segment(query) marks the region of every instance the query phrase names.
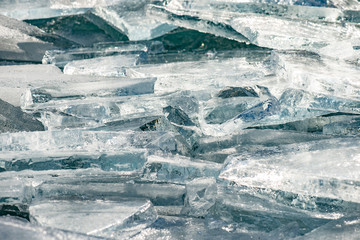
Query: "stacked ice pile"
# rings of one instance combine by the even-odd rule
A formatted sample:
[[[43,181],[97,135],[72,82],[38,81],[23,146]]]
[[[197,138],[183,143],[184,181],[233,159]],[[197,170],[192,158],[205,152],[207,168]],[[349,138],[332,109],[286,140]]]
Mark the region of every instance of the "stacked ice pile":
[[[360,3],[356,0],[50,0],[0,0],[0,239],[337,239],[360,239]]]

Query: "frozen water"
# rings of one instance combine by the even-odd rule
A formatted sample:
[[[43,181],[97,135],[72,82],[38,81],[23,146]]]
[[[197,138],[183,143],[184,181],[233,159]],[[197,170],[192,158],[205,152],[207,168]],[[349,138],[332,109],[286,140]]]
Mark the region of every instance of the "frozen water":
[[[46,227],[42,227],[35,224],[31,224],[28,222],[19,218],[11,217],[0,217],[0,239],[19,239],[40,240],[44,240],[46,239],[51,240],[72,239],[76,240],[97,239],[104,239],[102,238],[93,236],[89,236],[81,234],[77,234],[72,232],[64,231],[52,228]]]
[[[145,11],[146,4],[152,1],[137,0],[132,2],[122,1],[118,4],[110,6],[97,7],[93,12],[96,15],[102,18],[121,31],[127,35],[129,39],[133,41],[146,40],[152,39],[162,35],[176,28],[177,27],[166,23],[160,22],[151,17],[148,17]]]
[[[156,79],[152,78],[134,79],[125,78],[121,80],[108,78],[109,79],[103,78],[103,81],[91,82],[69,82],[61,84],[57,83],[56,85],[38,88],[28,89],[24,96],[24,101],[23,106],[26,107],[35,103],[42,103],[51,101],[55,101],[59,99],[79,99],[92,96],[99,97],[109,97],[118,96],[137,95],[149,93],[154,93],[154,84]]]
[[[47,226],[54,227],[65,230],[91,235],[110,238],[119,238],[124,237],[128,234],[133,234],[155,221],[157,217],[157,215],[150,201],[146,200],[128,200],[113,202],[96,200],[98,201],[59,201],[41,202],[30,206],[31,221]]]
[[[184,157],[176,156],[159,156],[153,155],[148,158],[147,164],[144,169],[143,175],[143,179],[154,181],[177,183],[183,183],[197,178],[206,177],[217,177],[220,171],[221,165],[216,163],[209,163],[199,160],[194,160]]]
[[[355,0],[330,1],[220,0],[213,1],[199,0],[137,1],[111,0],[57,1],[0,0],[0,13],[27,21],[21,21],[0,15],[0,122],[0,175],[0,215],[11,215],[31,222],[20,222],[8,217],[0,219],[0,238],[61,239],[237,239],[322,239],[341,238],[358,239],[358,213],[360,209],[359,179],[360,87],[358,78],[360,61],[359,3]]]
[[[353,216],[351,217],[345,217],[333,222],[331,222],[320,227],[305,235],[306,236],[295,238],[298,239],[318,239],[320,240],[328,238],[330,234],[332,238],[339,239],[345,239],[354,240],[358,238],[359,234],[359,217],[357,216]]]
[[[253,221],[264,221],[259,226],[269,229],[277,226],[281,218],[292,216],[293,219],[300,219],[310,230],[325,219],[337,219],[347,214],[358,211],[359,205],[354,193],[358,188],[358,174],[356,169],[358,165],[357,145],[359,139],[350,139],[345,141],[339,140],[324,140],[317,142],[284,146],[279,149],[269,148],[259,148],[251,154],[244,153],[240,156],[229,157],[219,177],[225,182],[219,194],[216,212],[226,219],[242,220],[242,216],[253,218]],[[236,212],[245,212],[238,217],[235,213],[229,214],[223,211],[227,208],[232,209]],[[278,220],[272,223],[264,219],[273,218]],[[254,213],[249,215],[251,211],[257,212],[259,217],[254,217]],[[339,163],[340,156],[345,158]],[[341,166],[341,168],[334,168],[334,166]],[[234,185],[238,187],[230,188]]]
[[[71,75],[98,75],[110,77],[124,77],[128,75],[126,71],[126,67],[130,67],[135,66],[140,56],[139,54],[123,55],[114,56],[100,57],[88,60],[80,60],[74,61],[67,63],[64,67],[64,73]]]
[[[139,52],[139,53],[143,52],[147,50],[146,46],[142,44],[122,44],[117,46],[102,47],[88,48],[80,48],[68,50],[55,50],[47,51],[44,56],[42,60],[42,64],[53,64],[59,67],[64,67],[68,63],[72,61],[85,59],[98,57],[109,56],[117,54],[121,54],[134,53]]]

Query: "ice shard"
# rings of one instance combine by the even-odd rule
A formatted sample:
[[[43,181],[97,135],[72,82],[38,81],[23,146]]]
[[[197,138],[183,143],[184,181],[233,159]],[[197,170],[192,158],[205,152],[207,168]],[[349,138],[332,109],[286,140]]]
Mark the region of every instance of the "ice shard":
[[[119,238],[134,234],[142,229],[156,220],[157,215],[150,201],[146,200],[128,200],[113,202],[96,200],[98,201],[57,201],[41,202],[30,206],[31,221],[35,222],[42,225],[80,233],[90,235],[109,238]]]

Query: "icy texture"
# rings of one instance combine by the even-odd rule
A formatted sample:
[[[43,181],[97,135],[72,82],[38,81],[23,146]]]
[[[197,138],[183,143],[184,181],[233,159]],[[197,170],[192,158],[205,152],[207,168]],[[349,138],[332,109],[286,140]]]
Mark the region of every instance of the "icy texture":
[[[258,225],[264,228],[271,229],[278,225],[281,218],[291,217],[297,219],[301,219],[307,228],[312,228],[327,219],[337,219],[358,210],[360,205],[355,193],[358,189],[358,155],[357,150],[358,138],[346,140],[326,140],[305,144],[284,146],[279,149],[269,148],[259,149],[253,153],[245,153],[240,156],[229,157],[219,177],[225,184],[221,192],[216,212],[225,218],[241,219],[240,215],[224,213],[224,209],[228,208],[236,211],[257,212],[259,217],[247,216],[257,221],[263,222],[262,218],[272,218],[277,220],[273,223],[265,222]],[[334,168],[334,166],[341,166],[341,168]],[[232,185],[238,186],[232,189]],[[343,159],[340,163],[339,157]]]
[[[59,67],[64,67],[67,63],[72,61],[98,57],[109,56],[117,54],[125,54],[130,53],[143,52],[147,50],[146,46],[142,44],[121,44],[123,45],[113,47],[113,46],[106,47],[90,48],[84,48],[72,49],[67,51],[63,50],[57,50],[47,51],[44,56],[42,60],[42,64],[53,64]]]
[[[31,220],[45,226],[49,226],[80,233],[110,238],[120,238],[129,234],[133,234],[155,221],[157,217],[152,205],[150,201],[146,200],[130,200],[117,202],[99,201],[55,201],[33,204],[30,208]]]
[[[137,95],[149,93],[153,93],[154,84],[156,79],[152,78],[136,79],[125,79],[121,80],[108,78],[110,79],[101,79],[104,81],[90,82],[70,82],[63,84],[59,84],[52,86],[30,89],[25,93],[23,106],[27,106],[31,105],[35,103],[42,103],[54,100],[62,99],[66,98],[71,99],[79,99],[91,96],[105,97],[122,96],[133,95]]]
[[[320,239],[318,240],[326,239],[330,236],[335,239],[345,239],[354,240],[358,238],[360,230],[359,227],[359,217],[357,216],[352,216],[354,217],[350,217],[342,218],[337,221],[331,222],[320,227],[316,229],[302,237],[296,238],[297,239]]]
[[[12,153],[18,153],[30,151],[35,152],[40,152],[45,149],[50,152],[56,151],[56,150],[65,152],[70,151],[96,151],[101,152],[122,150],[133,147],[137,148],[160,149],[164,151],[174,151],[176,147],[173,137],[173,134],[164,132],[135,132],[131,131],[121,132],[98,131],[67,130],[69,131],[51,131],[27,133],[15,133],[1,134],[0,137],[1,146],[0,150],[3,152]]]
[[[135,66],[138,60],[139,55],[121,55],[115,56],[101,57],[89,60],[83,60],[73,61],[65,65],[64,69],[64,73],[71,75],[99,75],[111,77],[119,77],[123,76],[123,77],[127,76],[126,71],[126,67],[130,67]]]
[[[1,126],[0,143],[0,215],[9,215],[33,222],[21,224],[0,219],[0,232],[20,238],[27,233],[29,238],[80,239],[84,236],[89,238],[134,239],[307,239],[359,238],[358,213],[360,209],[359,176],[360,99],[359,70],[360,64],[359,3],[355,0],[334,1],[216,0],[169,0],[165,1],[141,0],[132,1],[118,0],[50,1],[0,0],[0,13],[28,20],[23,22],[0,16],[0,25],[4,52],[0,52],[0,99],[0,118],[6,121]],[[24,52],[17,52],[27,40],[42,47],[27,47]],[[10,132],[10,130],[46,130],[29,132]],[[40,129],[31,128],[40,122],[44,127]]]
[[[214,163],[208,163],[198,160],[191,160],[184,157],[172,156],[167,157],[157,156],[150,156],[144,170],[143,177],[144,179],[149,180],[164,181],[178,183],[183,183],[197,178],[204,177],[217,177],[219,173],[221,165]]]
[[[272,63],[278,76],[284,80],[284,84],[294,88],[326,94],[340,97],[358,99],[359,97],[360,86],[357,80],[358,71],[359,71],[357,67],[340,61],[332,61],[327,58],[320,58],[319,55],[306,52],[273,52],[271,57]],[[347,74],[343,75],[345,71]]]
[[[87,0],[75,1],[41,0],[36,2],[25,0],[18,1],[14,1],[2,0],[1,5],[0,12],[10,17],[18,19],[30,19],[47,18],[64,15],[78,14],[86,12],[90,8],[97,6],[113,4],[120,1],[116,0]]]
[[[95,239],[104,239],[98,237],[92,236],[88,236],[80,234],[73,233],[71,232],[58,230],[53,228],[46,227],[42,227],[17,218],[9,217],[0,217],[0,239],[18,239],[41,240],[51,240],[72,239],[76,240]]]
[[[108,22],[127,35],[130,40],[135,41],[152,39],[162,35],[176,28],[175,26],[160,22],[152,18],[147,16],[145,12],[145,8],[147,3],[151,2],[151,1],[144,0],[131,1],[133,2],[122,1],[121,0],[119,4],[110,6],[100,7],[95,8],[94,13],[98,16],[104,19]]]

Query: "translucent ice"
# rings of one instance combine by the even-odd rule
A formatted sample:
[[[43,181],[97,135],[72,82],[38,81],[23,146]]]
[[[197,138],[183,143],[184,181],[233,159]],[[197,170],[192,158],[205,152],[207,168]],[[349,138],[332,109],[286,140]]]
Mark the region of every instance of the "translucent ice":
[[[103,239],[103,238],[92,236],[88,236],[83,234],[79,234],[47,227],[42,227],[35,224],[31,224],[27,221],[18,218],[10,217],[0,217],[0,239],[18,239],[41,240],[46,240],[44,239],[53,240],[70,239],[79,240],[94,239],[92,240],[99,239]]]
[[[149,93],[153,93],[154,91],[155,78],[132,79],[126,78],[121,79],[103,78],[103,81],[91,82],[76,82],[58,83],[51,86],[28,89],[24,98],[24,107],[37,103],[44,103],[52,100],[67,99],[79,99],[92,96],[103,97],[123,96],[132,95],[139,95]]]
[[[356,216],[346,217],[342,218],[336,221],[333,221],[322,226],[314,230],[302,237],[295,238],[298,240],[303,239],[309,239],[314,240],[312,239],[324,240],[329,238],[340,239],[345,239],[354,240],[358,238],[360,230],[360,225],[359,227],[360,221],[359,216],[354,215]]]
[[[97,57],[111,56],[111,55],[131,53],[142,52],[147,50],[146,46],[142,44],[127,44],[118,44],[115,47],[111,46],[105,47],[83,48],[78,48],[65,51],[66,50],[51,50],[46,52],[42,60],[42,64],[53,64],[59,67],[63,67],[69,62],[76,60],[80,60],[92,58]]]
[[[358,29],[350,24],[340,25],[342,24],[327,24],[315,22],[304,22],[291,20],[287,20],[273,17],[258,15],[252,15],[246,14],[241,17],[240,16],[235,18],[231,21],[232,27],[249,39],[251,43],[261,46],[277,49],[296,49],[316,51],[333,43],[354,38],[358,38],[360,33]],[[266,28],[267,24],[271,24],[272,28]],[[289,40],[288,36],[292,36]]]
[[[199,160],[193,160],[180,156],[158,156],[154,155],[149,157],[148,161],[143,173],[143,178],[148,180],[172,182],[175,183],[183,183],[187,181],[190,181],[196,178],[205,177],[216,177],[218,174],[220,169],[220,165],[216,163],[209,163]]]
[[[45,226],[91,235],[110,238],[119,238],[124,237],[128,234],[133,234],[155,221],[157,217],[157,215],[150,201],[146,200],[128,200],[113,202],[96,200],[98,201],[53,201],[40,203],[31,205],[29,210],[31,216],[31,220]]]
[[[357,99],[360,91],[360,85],[358,84],[357,77],[359,73],[359,69],[355,65],[347,64],[339,60],[337,61],[308,52],[294,51],[292,52],[272,52],[271,61],[276,73],[280,79],[285,80],[283,85],[309,91],[347,98]],[[347,74],[343,74],[345,70]]]
[[[271,218],[286,218],[292,216],[302,220],[308,228],[312,228],[312,220],[316,226],[321,219],[337,219],[345,215],[358,210],[360,205],[355,193],[358,188],[359,173],[358,175],[359,157],[357,148],[358,138],[351,139],[336,139],[317,141],[301,144],[284,146],[279,149],[267,148],[261,148],[249,154],[244,153],[240,156],[229,157],[219,177],[226,182],[219,198],[220,203],[219,208],[221,213],[227,207],[239,210],[236,211],[258,212],[265,219],[256,221],[264,221],[264,227],[271,228],[271,224],[279,224],[275,222],[271,223],[266,220],[272,214]],[[228,187],[235,184],[237,190]]]
[[[145,12],[145,7],[150,1],[137,0],[139,1],[131,2],[122,1],[116,5],[100,7],[95,8],[94,13],[95,14],[107,21],[129,37],[129,39],[133,41],[144,40],[152,39],[162,35],[176,28],[175,26],[160,22],[151,17],[147,16]]]
[[[140,55],[136,54],[128,55],[122,55],[102,57],[92,59],[88,60],[79,60],[70,62],[65,65],[64,70],[64,74],[77,75],[81,74],[86,75],[97,75],[111,77],[124,77],[128,75],[125,68],[135,66],[138,60],[139,56]]]

